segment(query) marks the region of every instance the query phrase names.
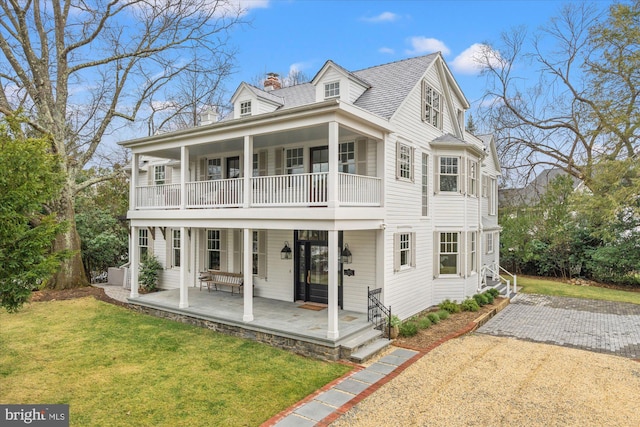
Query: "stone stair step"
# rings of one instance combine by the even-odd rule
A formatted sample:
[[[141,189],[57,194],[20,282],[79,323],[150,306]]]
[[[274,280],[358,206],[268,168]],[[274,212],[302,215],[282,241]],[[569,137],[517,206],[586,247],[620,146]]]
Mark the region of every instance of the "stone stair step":
[[[357,351],[351,354],[350,360],[356,363],[361,363],[369,359],[379,352],[384,349],[390,345],[391,341],[385,338],[380,338],[361,348]]]
[[[382,335],[381,331],[372,327],[346,338],[346,341],[339,343],[341,347],[351,352],[352,351],[378,338]]]

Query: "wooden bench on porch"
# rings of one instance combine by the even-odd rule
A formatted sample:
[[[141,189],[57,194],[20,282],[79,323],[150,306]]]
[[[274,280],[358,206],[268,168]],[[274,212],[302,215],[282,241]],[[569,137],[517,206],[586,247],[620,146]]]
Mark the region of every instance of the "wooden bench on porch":
[[[216,291],[218,290],[218,286],[226,286],[231,288],[231,292],[234,293],[234,289],[237,288],[240,295],[243,291],[244,279],[243,273],[234,273],[215,270],[208,270],[210,271],[201,272],[199,277],[200,285],[200,290],[202,289],[202,285],[205,284],[210,292],[212,285]]]

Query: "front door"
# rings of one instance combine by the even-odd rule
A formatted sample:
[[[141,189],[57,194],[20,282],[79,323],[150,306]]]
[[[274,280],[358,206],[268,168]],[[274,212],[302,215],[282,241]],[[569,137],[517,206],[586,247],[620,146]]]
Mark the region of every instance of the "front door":
[[[239,155],[235,157],[230,157],[226,159],[226,178],[230,179],[233,178],[240,178],[240,160]]]
[[[297,246],[297,261],[298,265],[296,291],[296,299],[306,301],[328,304],[328,247],[326,242],[298,241]]]
[[[317,147],[311,147],[310,152],[311,161],[310,163],[311,173],[321,173],[329,171],[329,151],[328,146],[321,146]],[[326,174],[314,176],[312,181],[310,199],[312,203],[322,203],[326,202],[327,196],[327,178]]]

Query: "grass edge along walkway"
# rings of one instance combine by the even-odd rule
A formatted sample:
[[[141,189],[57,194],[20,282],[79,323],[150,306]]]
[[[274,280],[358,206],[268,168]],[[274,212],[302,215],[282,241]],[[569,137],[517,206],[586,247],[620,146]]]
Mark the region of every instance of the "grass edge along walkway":
[[[33,303],[15,315],[0,311],[0,398],[1,403],[69,404],[71,425],[147,426],[206,425],[257,425],[352,369],[344,364],[326,362],[301,356],[263,344],[224,335],[206,329],[145,315],[89,298]]]
[[[640,292],[625,291],[594,286],[583,286],[564,283],[556,280],[546,278],[525,276],[518,276],[517,280],[519,292],[555,296],[602,300],[640,304]]]

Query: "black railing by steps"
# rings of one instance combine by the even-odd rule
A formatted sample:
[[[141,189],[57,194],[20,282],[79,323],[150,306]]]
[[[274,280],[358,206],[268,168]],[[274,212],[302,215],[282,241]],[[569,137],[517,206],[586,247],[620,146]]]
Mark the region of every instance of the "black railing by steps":
[[[390,339],[391,323],[391,305],[387,308],[380,302],[380,296],[383,288],[379,288],[371,290],[368,286],[368,321],[372,322],[375,325],[375,329],[380,329],[387,338]]]

